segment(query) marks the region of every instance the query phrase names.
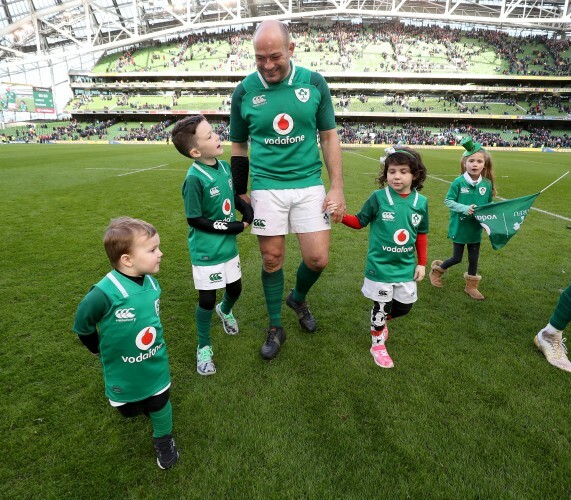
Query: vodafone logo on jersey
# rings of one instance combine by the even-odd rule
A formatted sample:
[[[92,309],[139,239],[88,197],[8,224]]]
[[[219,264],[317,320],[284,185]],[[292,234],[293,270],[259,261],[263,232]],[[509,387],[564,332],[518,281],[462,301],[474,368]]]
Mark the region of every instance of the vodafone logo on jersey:
[[[140,331],[137,335],[135,341],[137,347],[141,350],[148,350],[154,344],[157,334],[155,327],[146,327]]]
[[[393,238],[394,242],[398,245],[404,245],[409,241],[410,237],[409,231],[405,229],[400,229],[394,232]]]
[[[280,135],[287,135],[293,130],[294,122],[291,116],[285,113],[281,113],[276,116],[273,121],[273,127],[276,132]]]
[[[231,199],[226,198],[223,202],[222,206],[222,210],[225,215],[229,215],[231,213],[232,207],[230,200]]]

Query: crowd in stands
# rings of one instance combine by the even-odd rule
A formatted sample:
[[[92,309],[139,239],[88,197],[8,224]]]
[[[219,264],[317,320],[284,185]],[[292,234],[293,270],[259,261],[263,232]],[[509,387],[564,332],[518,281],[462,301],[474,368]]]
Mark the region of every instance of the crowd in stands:
[[[472,72],[482,56],[492,64],[501,60],[505,65],[497,65],[494,73],[520,75],[569,75],[571,71],[571,59],[568,52],[571,46],[570,40],[544,36],[517,37],[494,29],[476,29],[465,31],[449,27],[431,26],[416,26],[395,21],[364,25],[338,22],[321,26],[304,23],[291,23],[290,28],[297,45],[297,54],[311,54],[309,65],[318,71],[355,71],[358,66],[363,71],[430,73],[435,72]],[[218,33],[197,33],[167,41],[163,47],[156,41],[128,48],[115,59],[107,71],[188,71],[188,61],[199,61],[199,69],[205,71],[250,71],[254,66],[251,44],[253,28],[223,30]],[[140,49],[157,49],[150,57],[150,63],[145,66],[137,65],[135,56]],[[364,61],[371,64],[362,68]]]
[[[468,135],[485,146],[492,147],[519,147],[523,148],[532,147],[571,148],[571,134],[554,135],[550,129],[539,127],[518,128],[514,130],[505,127],[501,130],[489,131],[484,131],[475,126],[466,124],[460,125],[456,124],[452,126],[443,124],[433,126],[429,128],[410,123],[399,125],[375,124],[354,124],[345,123],[338,130],[341,142],[345,144],[394,144],[447,146],[456,145],[458,136]]]
[[[143,122],[140,122],[139,127],[132,127],[128,129],[125,127],[119,127],[119,133],[113,138],[117,141],[166,141],[170,139],[170,131],[165,130],[170,126],[172,122],[171,120],[167,120],[154,124],[147,128]]]
[[[470,124],[458,124],[422,125],[410,123],[399,124],[391,123],[348,123],[338,123],[338,133],[342,144],[397,144],[437,146],[456,145],[458,135],[469,135],[486,147],[515,147],[526,148],[530,147],[571,148],[571,133],[554,133],[551,129],[544,127],[529,126],[512,129],[507,126],[493,130],[480,128]],[[149,141],[169,142],[171,119],[155,124],[147,124],[140,122],[138,126],[119,125],[114,134],[108,134],[108,128],[118,123],[113,120],[97,121],[90,123],[79,123],[73,119],[67,123],[54,126],[43,124],[18,128],[13,134],[1,133],[2,142],[14,141],[29,142],[47,142],[63,140],[83,140],[87,139],[114,140],[118,142]],[[212,121],[213,129],[224,142],[229,140],[229,123]]]

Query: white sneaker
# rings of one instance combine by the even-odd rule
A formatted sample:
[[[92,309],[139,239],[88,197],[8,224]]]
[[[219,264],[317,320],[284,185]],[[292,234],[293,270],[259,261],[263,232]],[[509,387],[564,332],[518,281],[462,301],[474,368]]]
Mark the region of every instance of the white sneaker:
[[[197,349],[197,372],[201,375],[205,376],[212,375],[216,373],[216,369],[213,360],[213,352],[211,346],[204,346],[203,348]]]
[[[217,314],[222,321],[223,328],[226,334],[231,335],[236,335],[239,331],[237,322],[233,315],[232,311],[228,314],[223,313],[221,309],[221,303],[218,303],[215,308]]]
[[[549,334],[543,329],[534,337],[534,342],[537,347],[545,356],[548,362],[554,366],[564,371],[571,372],[571,363],[567,356],[567,349],[565,343],[566,339],[562,338],[562,334]]]

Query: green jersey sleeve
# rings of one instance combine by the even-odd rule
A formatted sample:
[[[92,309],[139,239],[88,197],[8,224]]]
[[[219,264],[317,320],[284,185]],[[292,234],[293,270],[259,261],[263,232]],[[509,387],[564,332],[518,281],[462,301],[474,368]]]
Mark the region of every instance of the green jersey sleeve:
[[[356,215],[362,227],[366,227],[375,217],[379,210],[379,205],[378,200],[374,193],[367,199],[360,211]]]
[[[203,189],[199,178],[196,176],[189,175],[185,180],[182,187],[182,192],[184,203],[186,217],[191,218],[202,217],[202,203]]]
[[[319,104],[316,116],[317,129],[320,131],[325,131],[337,128],[336,127],[335,118],[333,105],[330,90],[324,78],[321,74],[312,71],[310,83],[315,86],[321,95],[321,100]]]
[[[241,111],[242,103],[242,99],[246,92],[242,83],[239,83],[235,89],[232,95],[231,101],[230,132],[229,138],[231,142],[242,143],[247,142],[249,135],[248,123],[243,119]]]
[[[73,331],[79,335],[88,335],[97,331],[97,325],[109,310],[112,305],[110,298],[100,289],[94,285],[88,293],[80,303],[76,312]]]

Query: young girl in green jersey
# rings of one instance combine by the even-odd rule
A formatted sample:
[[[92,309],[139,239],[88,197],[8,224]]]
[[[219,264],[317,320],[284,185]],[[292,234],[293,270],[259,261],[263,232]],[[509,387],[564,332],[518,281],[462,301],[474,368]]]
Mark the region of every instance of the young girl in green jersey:
[[[150,276],[159,271],[162,254],[159,248],[160,240],[156,230],[150,223],[127,217],[122,217],[111,221],[104,237],[104,247],[114,269],[94,285],[78,307],[73,328],[84,345],[101,360],[105,382],[105,393],[111,405],[127,418],[143,414],[150,418],[153,429],[153,440],[159,467],[165,469],[172,467],[177,461],[179,456],[172,434],[172,407],[169,399],[170,373],[166,346],[159,314],[160,288],[157,281]]]
[[[253,220],[253,211],[250,205],[235,195],[229,164],[216,158],[224,152],[219,138],[203,115],[193,115],[178,121],[172,132],[172,142],[179,152],[194,161],[187,173],[182,189],[186,219],[189,225],[188,244],[192,266],[194,284],[198,292],[198,303],[196,309],[196,322],[198,337],[197,360],[197,373],[206,376],[216,374],[210,333],[214,309],[220,318],[226,335],[238,334],[238,325],[231,309],[240,296],[242,288],[240,260],[235,236],[245,230]],[[225,289],[222,301],[216,305],[216,290]],[[244,215],[242,221],[236,221],[236,209]]]
[[[429,227],[428,206],[427,199],[419,193],[428,173],[419,154],[412,148],[397,146],[386,150],[387,155],[381,159],[381,171],[377,180],[381,189],[374,191],[356,215],[344,215],[342,224],[355,229],[361,229],[371,224],[364,282],[362,289],[363,295],[373,301],[370,331],[372,344],[370,351],[376,365],[385,368],[392,368],[394,364],[386,349],[386,342],[389,335],[386,321],[408,314],[417,298],[417,283],[424,278],[427,255],[427,235]],[[334,211],[338,208],[330,203],[329,208]]]
[[[453,255],[445,261],[439,260],[433,260],[429,276],[431,284],[436,287],[443,287],[442,277],[448,268],[461,262],[463,257],[465,245],[468,250],[468,270],[464,275],[466,285],[465,292],[472,298],[476,300],[484,300],[483,296],[477,288],[482,277],[477,274],[481,239],[482,235],[482,228],[478,221],[473,217],[474,207],[492,202],[496,194],[492,160],[490,154],[484,149],[480,143],[475,142],[469,137],[464,137],[460,143],[466,150],[463,154],[461,161],[461,175],[454,180],[446,196],[445,203],[450,210],[450,220],[448,236],[453,242]]]

